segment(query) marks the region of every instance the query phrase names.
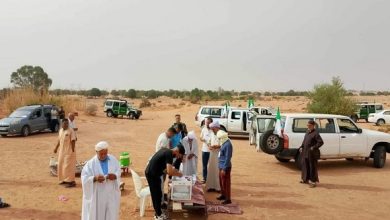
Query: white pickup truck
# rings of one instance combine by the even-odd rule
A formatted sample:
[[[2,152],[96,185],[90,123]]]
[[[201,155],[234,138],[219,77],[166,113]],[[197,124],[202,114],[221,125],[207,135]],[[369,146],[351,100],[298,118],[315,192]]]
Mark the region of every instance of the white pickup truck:
[[[213,118],[213,121],[219,121],[222,130],[224,130],[228,132],[230,136],[247,136],[250,130],[252,121],[250,119],[255,115],[259,114],[268,115],[272,115],[274,112],[273,108],[267,107],[254,107],[249,109],[247,108],[241,108],[231,107],[227,113],[224,113],[224,107],[218,106],[202,106],[199,111],[195,118],[198,125],[203,126],[204,124],[204,119],[209,116]]]
[[[374,167],[379,168],[384,167],[386,159],[386,153],[390,153],[390,134],[366,129],[360,129],[349,117],[337,115],[319,114],[282,114],[283,139],[273,133],[275,122],[276,120],[274,116],[270,116],[260,115],[251,121],[256,124],[257,132],[257,137],[256,144],[263,152],[274,155],[281,162],[288,162],[292,159],[294,159],[298,168],[300,168],[300,157],[299,148],[301,145],[305,134],[307,130],[307,122],[310,120],[315,120],[317,129],[324,141],[324,145],[320,148],[321,154],[320,159],[340,159],[344,158],[348,160],[352,160],[356,158],[363,158],[368,159],[373,158]]]

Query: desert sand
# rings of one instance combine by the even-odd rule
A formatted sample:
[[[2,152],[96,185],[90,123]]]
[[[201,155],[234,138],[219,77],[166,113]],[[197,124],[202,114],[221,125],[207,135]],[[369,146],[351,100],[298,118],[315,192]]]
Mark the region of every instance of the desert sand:
[[[345,160],[319,161],[320,184],[315,190],[299,184],[300,172],[294,167],[293,163],[281,164],[273,156],[257,152],[253,146],[249,146],[248,139],[233,139],[234,150],[232,176],[232,198],[234,203],[238,203],[243,211],[242,215],[209,214],[208,219],[389,219],[390,193],[390,162],[382,169],[373,169],[372,160],[367,162],[360,160],[350,162]],[[25,138],[19,137],[0,138],[1,161],[0,166],[0,196],[13,207],[6,209],[0,209],[0,219],[80,219],[82,195],[80,179],[76,179],[78,186],[71,190],[58,185],[58,179],[49,175],[49,161],[58,136],[51,133],[40,133]],[[102,110],[103,99],[87,101],[97,103],[100,109],[97,116],[93,117],[81,113],[77,120],[78,126],[77,161],[89,160],[94,154],[94,145],[101,140],[106,140],[111,144],[110,153],[118,157],[123,150],[129,152],[132,159],[132,169],[143,175],[147,159],[154,153],[156,137],[172,124],[176,113],[180,113],[184,122],[199,135],[200,129],[194,124],[194,117],[200,105],[161,98],[151,101],[157,105],[143,110],[143,115],[140,120],[135,120],[107,118]],[[121,200],[121,219],[152,219],[154,212],[152,207],[147,207],[145,218],[140,218],[136,208],[137,202],[131,177],[126,177],[122,179],[126,184]],[[274,99],[264,100],[260,105],[280,106],[283,112],[303,112],[307,101],[304,97],[294,97],[286,99]],[[172,219],[207,219],[201,213],[172,213]],[[207,200],[216,202],[217,193],[207,193]],[[375,101],[384,103],[389,107],[390,100],[386,97],[380,97]],[[359,123],[360,127],[376,129],[376,126],[365,123]],[[67,202],[57,201],[60,194],[70,198]],[[244,102],[233,102],[232,105],[244,105]],[[200,177],[200,166],[198,172]]]

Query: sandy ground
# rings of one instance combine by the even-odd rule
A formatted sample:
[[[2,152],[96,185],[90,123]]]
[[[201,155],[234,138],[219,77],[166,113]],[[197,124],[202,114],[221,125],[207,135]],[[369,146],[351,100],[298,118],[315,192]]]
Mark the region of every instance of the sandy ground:
[[[300,172],[294,168],[293,163],[281,164],[272,156],[256,152],[246,139],[233,139],[234,151],[232,177],[232,188],[233,202],[239,204],[244,213],[240,215],[231,215],[215,214],[209,215],[208,219],[365,219],[389,219],[390,177],[390,162],[382,169],[374,169],[371,162],[357,161],[349,162],[344,160],[320,161],[319,169],[321,183],[315,190],[299,184]],[[58,185],[57,178],[49,176],[48,164],[58,135],[49,133],[41,133],[26,138],[16,137],[0,138],[1,161],[0,166],[0,197],[12,205],[12,208],[0,210],[0,219],[80,219],[82,190],[79,177],[77,180],[78,186],[74,189],[67,189]],[[194,118],[199,106],[190,104],[168,103],[163,99],[155,100],[156,106],[145,110],[140,121],[107,118],[102,111],[95,118],[81,114],[77,119],[79,129],[77,147],[77,161],[89,160],[94,154],[94,144],[101,140],[106,140],[113,146],[109,152],[118,157],[122,151],[130,152],[133,163],[132,168],[139,173],[143,173],[147,159],[154,153],[156,137],[173,123],[175,113],[180,113],[189,128],[194,130],[199,134],[199,128],[195,127]],[[131,177],[125,177],[126,189],[121,196],[121,219],[140,219],[136,206],[137,202]],[[302,98],[293,98],[289,100],[266,100],[262,105],[281,106],[282,111],[303,111],[306,100]],[[191,213],[175,213],[171,219],[206,219],[202,214],[189,212]],[[149,206],[143,219],[152,219],[153,209]],[[57,201],[60,194],[70,198],[67,202]],[[207,194],[207,200],[214,201],[217,194]],[[360,123],[362,127],[374,127],[368,124]],[[101,104],[102,100],[88,100]],[[385,97],[381,102],[390,103]]]

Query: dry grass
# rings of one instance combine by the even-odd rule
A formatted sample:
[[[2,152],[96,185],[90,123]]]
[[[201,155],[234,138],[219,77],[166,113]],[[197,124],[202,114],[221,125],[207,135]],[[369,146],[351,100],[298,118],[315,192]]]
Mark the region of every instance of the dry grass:
[[[70,112],[85,111],[85,98],[80,97],[76,96],[52,96],[47,93],[43,93],[41,94],[29,88],[23,89],[12,89],[6,94],[1,106],[4,114],[9,114],[16,109],[23,106],[37,104],[50,104],[59,106],[63,106],[66,112]]]
[[[381,127],[377,130],[379,131],[387,133],[390,133],[390,125],[384,125],[380,126]]]
[[[98,110],[98,106],[95,104],[90,104],[86,107],[85,112],[86,114],[92,116],[96,116]]]
[[[153,106],[152,105],[152,104],[148,99],[144,98],[143,98],[139,106],[139,108],[144,108]]]

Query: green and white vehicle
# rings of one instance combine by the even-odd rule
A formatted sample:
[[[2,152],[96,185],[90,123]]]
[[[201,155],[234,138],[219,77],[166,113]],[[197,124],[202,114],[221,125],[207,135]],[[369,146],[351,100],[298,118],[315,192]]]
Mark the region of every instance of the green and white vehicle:
[[[351,119],[355,122],[356,122],[360,119],[362,119],[366,120],[367,123],[368,121],[369,115],[373,113],[378,113],[384,110],[384,106],[380,103],[373,103],[363,102],[365,103],[361,103],[357,104],[357,112],[356,110],[355,114],[351,115]]]
[[[111,117],[126,116],[130,119],[139,119],[142,114],[141,110],[135,108],[125,100],[109,99],[107,99],[104,104],[104,112],[106,113],[107,117]]]

